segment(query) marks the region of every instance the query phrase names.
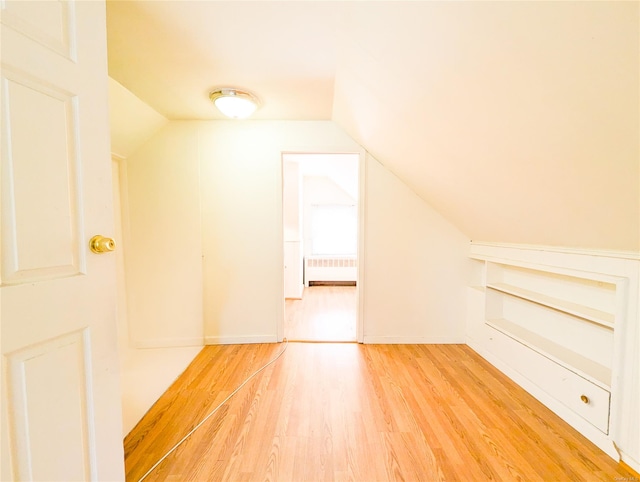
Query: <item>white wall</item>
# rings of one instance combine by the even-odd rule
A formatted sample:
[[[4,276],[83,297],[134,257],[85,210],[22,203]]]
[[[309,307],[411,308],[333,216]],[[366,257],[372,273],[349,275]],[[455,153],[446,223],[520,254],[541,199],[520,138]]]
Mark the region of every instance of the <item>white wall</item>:
[[[201,345],[203,341],[202,316],[202,254],[200,216],[200,199],[197,131],[190,124],[177,122],[169,124],[127,160],[128,206],[128,224],[124,229],[127,234],[126,271],[130,342],[133,347],[157,347]]]
[[[282,171],[283,179],[283,215],[284,241],[301,241],[301,209],[300,202],[302,191],[300,168],[299,163],[290,161],[283,161],[283,167]]]
[[[112,161],[112,167],[114,218],[114,232],[113,236],[116,243],[117,289],[117,330],[119,355],[121,364],[126,357],[129,346],[129,331],[127,311],[128,307],[126,289],[126,275],[124,251],[126,249],[123,240],[123,204],[127,205],[126,172],[126,161],[113,156]]]
[[[461,2],[346,2],[353,13],[345,22],[353,29],[340,48],[341,59],[336,74],[333,120],[472,240],[477,241],[636,251],[640,250],[640,157],[639,2]]]
[[[118,248],[116,252],[118,271],[118,342],[122,361],[128,357],[127,350],[131,347],[128,320],[128,306],[126,289],[125,260],[124,252],[127,248],[128,226],[128,212],[129,206],[127,176],[127,158],[152,137],[154,133],[167,124],[168,120],[112,78],[108,78],[109,96],[109,120],[112,164],[114,203],[115,237]],[[122,228],[127,225],[127,229]]]
[[[198,123],[201,146],[203,242],[204,256],[204,324],[207,343],[225,343],[275,341],[279,323],[283,318],[282,205],[281,152],[359,152],[360,147],[332,122],[226,121],[213,121]]]
[[[465,343],[465,308],[466,290],[462,280],[466,280],[470,266],[467,257],[469,240],[452,225],[371,156],[366,157],[365,253],[360,262],[365,262],[364,341],[371,343]]]
[[[109,112],[110,122],[111,152],[121,158],[126,158],[132,154],[157,131],[167,123],[167,119],[141,100],[120,84],[109,77]]]
[[[333,122],[261,121],[177,121],[170,123],[128,160],[130,239],[127,280],[130,286],[130,331],[136,346],[198,343],[204,333],[205,343],[273,342],[279,337],[283,315],[283,234],[281,152],[360,152],[360,147]],[[364,255],[364,275],[359,279],[364,301],[362,308],[365,342],[464,342],[464,309],[468,240],[372,157],[366,159]]]

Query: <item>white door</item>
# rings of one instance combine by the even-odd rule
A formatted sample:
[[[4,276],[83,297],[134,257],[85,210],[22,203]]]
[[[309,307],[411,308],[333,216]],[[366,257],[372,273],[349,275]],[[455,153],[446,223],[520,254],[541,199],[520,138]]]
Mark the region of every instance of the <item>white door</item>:
[[[115,253],[95,254],[89,250],[89,240],[94,234],[113,235],[113,222],[107,96],[105,3],[98,1],[0,1],[2,30],[1,47],[1,205],[0,298],[2,367],[1,480],[120,480],[124,478],[115,315]]]

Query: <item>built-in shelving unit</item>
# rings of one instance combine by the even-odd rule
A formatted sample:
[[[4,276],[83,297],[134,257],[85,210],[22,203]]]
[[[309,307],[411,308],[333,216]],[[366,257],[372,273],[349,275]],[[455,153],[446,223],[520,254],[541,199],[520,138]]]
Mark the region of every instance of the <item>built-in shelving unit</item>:
[[[488,262],[486,266],[487,273],[486,284],[487,292],[486,314],[485,318],[488,325],[601,387],[610,390],[614,330],[616,314],[616,279],[594,279],[594,274],[567,275],[548,268],[532,268],[504,263]]]
[[[578,252],[486,245],[472,246],[467,305],[467,323],[468,343],[475,349],[613,457],[618,456],[612,441],[629,436],[621,415],[628,406],[621,401],[619,393],[632,393],[621,380],[624,365],[621,355],[626,333],[638,333],[626,323],[627,316],[635,314],[635,298],[630,304],[629,297],[637,293],[638,278],[637,261]],[[627,446],[636,451],[635,442],[628,442]]]
[[[485,263],[483,260],[473,259],[471,261],[471,267],[470,274],[471,272],[469,287],[476,290],[484,292],[486,283],[485,280]]]
[[[487,291],[485,320],[488,325],[604,389],[610,390],[613,355],[613,339],[616,315],[616,305],[617,279],[588,273],[567,273],[548,267],[528,267],[506,263],[486,262],[486,287]]]
[[[510,295],[561,311],[610,328],[614,327],[615,314],[592,308],[581,304],[550,296],[516,286],[505,283],[494,283],[486,285],[489,288]]]
[[[598,363],[567,348],[519,325],[503,319],[493,319],[485,321],[488,325],[557,363],[597,385],[609,391],[611,383],[611,369]]]

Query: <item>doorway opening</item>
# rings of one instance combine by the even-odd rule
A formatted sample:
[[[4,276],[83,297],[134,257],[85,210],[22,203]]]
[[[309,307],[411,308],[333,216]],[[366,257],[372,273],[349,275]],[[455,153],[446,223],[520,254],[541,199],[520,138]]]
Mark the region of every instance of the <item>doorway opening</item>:
[[[359,204],[359,154],[283,154],[283,228],[284,250],[284,336],[291,341],[336,342],[355,342],[358,338],[358,264]]]

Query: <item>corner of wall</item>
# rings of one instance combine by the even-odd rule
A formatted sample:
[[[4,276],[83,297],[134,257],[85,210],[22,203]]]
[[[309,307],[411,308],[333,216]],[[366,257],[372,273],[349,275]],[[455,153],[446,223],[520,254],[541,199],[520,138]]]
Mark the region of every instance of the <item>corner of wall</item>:
[[[146,142],[160,129],[168,123],[168,119],[156,111],[115,80],[109,77],[109,104],[111,147],[112,152],[123,158],[129,157]]]

